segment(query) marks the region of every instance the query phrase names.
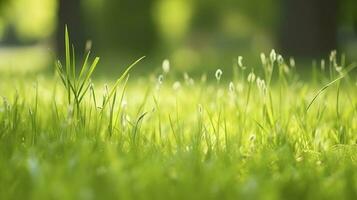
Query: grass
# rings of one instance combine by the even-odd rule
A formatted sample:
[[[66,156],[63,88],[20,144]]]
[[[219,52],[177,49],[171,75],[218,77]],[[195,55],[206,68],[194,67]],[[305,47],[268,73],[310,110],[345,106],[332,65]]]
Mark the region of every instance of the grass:
[[[89,52],[80,68],[76,63],[74,48],[70,48],[70,41],[66,29],[66,56],[64,68],[60,61],[56,62],[56,74],[52,76],[18,77],[2,75],[0,82],[0,93],[3,98],[0,110],[0,199],[240,199],[357,199],[357,107],[356,78],[351,74],[356,64],[347,65],[338,61],[336,53],[332,53],[325,73],[319,69],[311,81],[301,80],[296,72],[295,61],[284,61],[283,57],[272,51],[269,56],[262,55],[262,67],[253,69],[243,65],[242,57],[234,68],[234,77],[229,81],[229,72],[218,70],[215,74],[194,78],[185,73],[183,79],[174,80],[167,60],[162,74],[154,74],[148,77],[129,77],[129,70],[142,59],[131,65],[115,82],[91,78],[100,58],[90,62]]]

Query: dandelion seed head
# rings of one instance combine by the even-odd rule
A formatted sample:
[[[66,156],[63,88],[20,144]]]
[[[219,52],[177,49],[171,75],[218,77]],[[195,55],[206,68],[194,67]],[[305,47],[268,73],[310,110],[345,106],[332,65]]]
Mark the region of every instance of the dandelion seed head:
[[[168,73],[170,70],[170,61],[167,59],[165,59],[162,64],[162,68],[164,73]]]

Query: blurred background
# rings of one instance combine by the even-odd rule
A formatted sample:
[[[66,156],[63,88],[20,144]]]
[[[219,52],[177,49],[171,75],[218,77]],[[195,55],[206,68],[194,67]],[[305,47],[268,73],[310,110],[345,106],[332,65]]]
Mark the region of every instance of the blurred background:
[[[294,56],[296,60],[310,64],[313,58],[318,60],[324,57],[333,49],[346,53],[348,59],[357,61],[357,0],[351,0],[213,0],[0,0],[0,70],[5,70],[24,72],[43,70],[52,67],[54,55],[63,58],[63,35],[65,23],[69,27],[71,39],[74,43],[77,52],[82,54],[86,46],[92,44],[94,53],[101,57],[100,68],[106,72],[121,70],[132,61],[146,54],[145,65],[140,67],[140,71],[148,71],[161,66],[161,60],[168,58],[171,62],[171,66],[180,72],[200,73],[204,71],[216,70],[218,67],[229,70],[236,61],[238,56],[244,56],[244,64],[254,66],[259,66],[259,55],[262,51],[267,53],[273,48],[287,57]]]

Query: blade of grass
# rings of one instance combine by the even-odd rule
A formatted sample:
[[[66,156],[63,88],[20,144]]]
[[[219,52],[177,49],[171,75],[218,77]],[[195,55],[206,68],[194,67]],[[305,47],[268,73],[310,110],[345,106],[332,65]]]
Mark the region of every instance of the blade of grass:
[[[344,73],[334,80],[330,82],[323,87],[316,93],[314,97],[309,104],[306,109],[306,113],[307,112],[318,96],[324,91],[332,85],[338,81],[342,79],[352,70],[357,67],[357,64],[353,63],[355,64],[351,64],[350,67],[348,67]]]
[[[110,99],[113,95],[116,90],[116,88],[117,88],[119,84],[134,66],[146,57],[144,56],[140,58],[131,64],[117,80],[110,91],[107,99]],[[107,100],[103,106],[103,109],[107,103]]]

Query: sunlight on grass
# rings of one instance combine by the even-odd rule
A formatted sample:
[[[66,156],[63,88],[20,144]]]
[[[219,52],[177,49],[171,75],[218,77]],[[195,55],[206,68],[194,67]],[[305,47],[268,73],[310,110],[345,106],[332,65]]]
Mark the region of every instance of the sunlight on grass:
[[[12,47],[0,48],[0,73],[17,74],[21,74],[32,73],[40,71],[47,68],[51,65],[52,61],[51,54],[49,50],[46,46],[38,45],[39,46],[19,47]]]
[[[245,65],[243,57],[239,57],[231,72],[217,69],[215,73],[205,74],[199,79],[184,73],[181,78],[174,78],[173,69],[169,60],[164,60],[160,69],[146,77],[129,77],[130,70],[136,65],[145,65],[141,58],[128,67],[116,81],[93,79],[92,75],[100,58],[88,56],[81,62],[76,62],[66,28],[66,57],[64,62],[58,61],[56,75],[32,77],[2,76],[0,82],[1,101],[0,110],[0,199],[16,198],[45,199],[212,199],[289,199],[293,197],[300,199],[354,199],[357,189],[357,134],[357,107],[356,78],[352,75],[355,63],[348,65],[343,63],[335,51],[331,53],[329,60],[317,69],[318,73],[310,80],[301,80],[296,70],[297,64],[293,58],[286,59],[273,50],[268,54],[261,53],[261,69],[257,70]],[[234,74],[232,79],[226,78],[230,73]]]

